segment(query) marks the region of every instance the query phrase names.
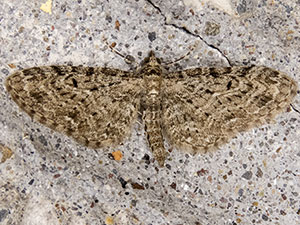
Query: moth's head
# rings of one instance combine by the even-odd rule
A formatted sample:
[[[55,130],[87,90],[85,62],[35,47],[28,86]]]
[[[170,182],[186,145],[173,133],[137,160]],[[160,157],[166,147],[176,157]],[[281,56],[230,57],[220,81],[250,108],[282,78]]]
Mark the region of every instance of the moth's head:
[[[156,66],[161,65],[161,60],[155,56],[155,55],[154,51],[150,51],[148,55],[141,63],[141,67],[145,66],[147,64],[151,66]]]
[[[147,57],[141,62],[139,71],[143,71],[145,74],[146,75],[151,75],[149,74],[156,75],[160,75],[165,72],[165,70],[161,64],[161,60],[154,55],[156,54],[152,51],[150,51]]]

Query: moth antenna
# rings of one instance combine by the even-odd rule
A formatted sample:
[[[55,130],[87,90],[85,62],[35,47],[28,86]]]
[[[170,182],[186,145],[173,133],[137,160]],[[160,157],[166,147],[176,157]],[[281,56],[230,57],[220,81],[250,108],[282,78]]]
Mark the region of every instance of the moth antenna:
[[[185,58],[191,54],[191,52],[193,52],[196,48],[197,47],[199,42],[195,42],[193,45],[188,47],[189,49],[189,51],[182,56],[174,60],[174,61],[166,62],[163,64],[167,66],[175,63]]]
[[[138,65],[135,61],[134,57],[133,57],[130,55],[126,55],[126,56],[117,50],[115,48],[116,44],[117,46],[116,42],[111,42],[113,43],[109,44],[106,37],[102,37],[103,42],[109,47],[112,52],[122,57],[127,64],[133,64],[134,62],[135,66],[139,66]]]

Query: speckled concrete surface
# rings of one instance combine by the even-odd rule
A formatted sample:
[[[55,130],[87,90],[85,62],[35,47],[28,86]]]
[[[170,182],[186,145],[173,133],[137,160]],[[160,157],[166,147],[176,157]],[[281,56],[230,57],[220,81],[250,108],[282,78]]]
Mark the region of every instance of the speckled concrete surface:
[[[109,50],[102,38],[107,38],[109,43],[116,42],[116,49],[126,55],[132,55],[138,64],[150,50],[155,50],[157,55],[167,61],[172,61],[187,53],[192,45],[197,45],[190,56],[171,66],[171,70],[191,67],[253,64],[269,66],[285,72],[299,82],[300,78],[300,26],[300,2],[293,0],[279,1],[275,0],[257,1],[198,1],[194,0],[174,1],[117,1],[82,0],[72,1],[47,1],[3,0],[0,5],[0,92],[0,139],[2,160],[0,164],[0,224],[202,224],[300,224],[300,114],[291,109],[277,118],[276,122],[239,135],[218,151],[209,154],[193,156],[171,149],[165,168],[158,168],[147,147],[142,127],[137,123],[131,137],[117,149],[90,150],[77,144],[72,140],[33,121],[10,99],[3,85],[6,77],[17,69],[39,65],[64,64],[116,67],[130,70],[124,59]],[[119,149],[123,155],[120,161],[115,160],[111,153]],[[293,105],[300,110],[300,103],[298,95]]]

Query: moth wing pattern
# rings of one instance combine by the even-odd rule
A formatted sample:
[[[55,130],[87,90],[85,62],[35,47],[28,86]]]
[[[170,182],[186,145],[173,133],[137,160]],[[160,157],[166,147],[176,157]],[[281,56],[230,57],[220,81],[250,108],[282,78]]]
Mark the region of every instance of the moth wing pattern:
[[[15,102],[34,119],[56,131],[61,132],[73,138],[79,143],[92,148],[111,147],[119,145],[131,132],[139,111],[143,112],[144,127],[149,146],[159,165],[163,167],[166,156],[166,150],[164,146],[164,137],[168,139],[169,143],[178,149],[184,150],[190,153],[206,152],[218,148],[240,132],[245,131],[271,121],[288,107],[297,93],[297,85],[295,81],[284,73],[262,66],[239,66],[219,68],[197,68],[168,73],[152,50],[134,73],[111,68],[72,66],[47,66],[35,67],[15,72],[6,79],[6,88]]]
[[[63,133],[73,138],[81,144],[94,148],[119,145],[131,132],[132,126],[136,119],[139,108],[140,79],[132,77],[134,73],[108,68],[75,66],[41,66],[17,71],[6,79],[6,87],[14,100],[22,109],[34,119],[52,129]]]
[[[196,68],[167,74],[164,80],[163,86],[162,119],[164,132],[171,145],[175,147],[192,153],[205,152],[216,149],[221,145],[227,142],[239,132],[248,130],[273,120],[276,115],[286,110],[289,105],[296,94],[297,88],[295,81],[283,73],[267,67],[259,66],[240,67],[219,68]]]

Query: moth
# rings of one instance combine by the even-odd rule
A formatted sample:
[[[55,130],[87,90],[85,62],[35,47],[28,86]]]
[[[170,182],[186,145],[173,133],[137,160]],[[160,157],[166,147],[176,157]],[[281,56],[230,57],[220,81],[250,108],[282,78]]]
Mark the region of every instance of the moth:
[[[264,66],[238,66],[219,68],[195,68],[174,72],[168,72],[152,50],[134,72],[111,68],[58,65],[35,67],[18,71],[9,76],[6,81],[6,87],[12,98],[22,110],[35,120],[56,131],[61,132],[71,137],[80,143],[91,148],[102,148],[106,146],[119,146],[131,133],[133,125],[141,113],[147,140],[151,151],[160,166],[164,165],[167,154],[164,144],[165,139],[176,148],[190,153],[207,152],[218,148],[227,142],[239,132],[245,131],[271,121],[280,113],[285,111],[297,93],[297,85],[295,81],[284,73]]]

